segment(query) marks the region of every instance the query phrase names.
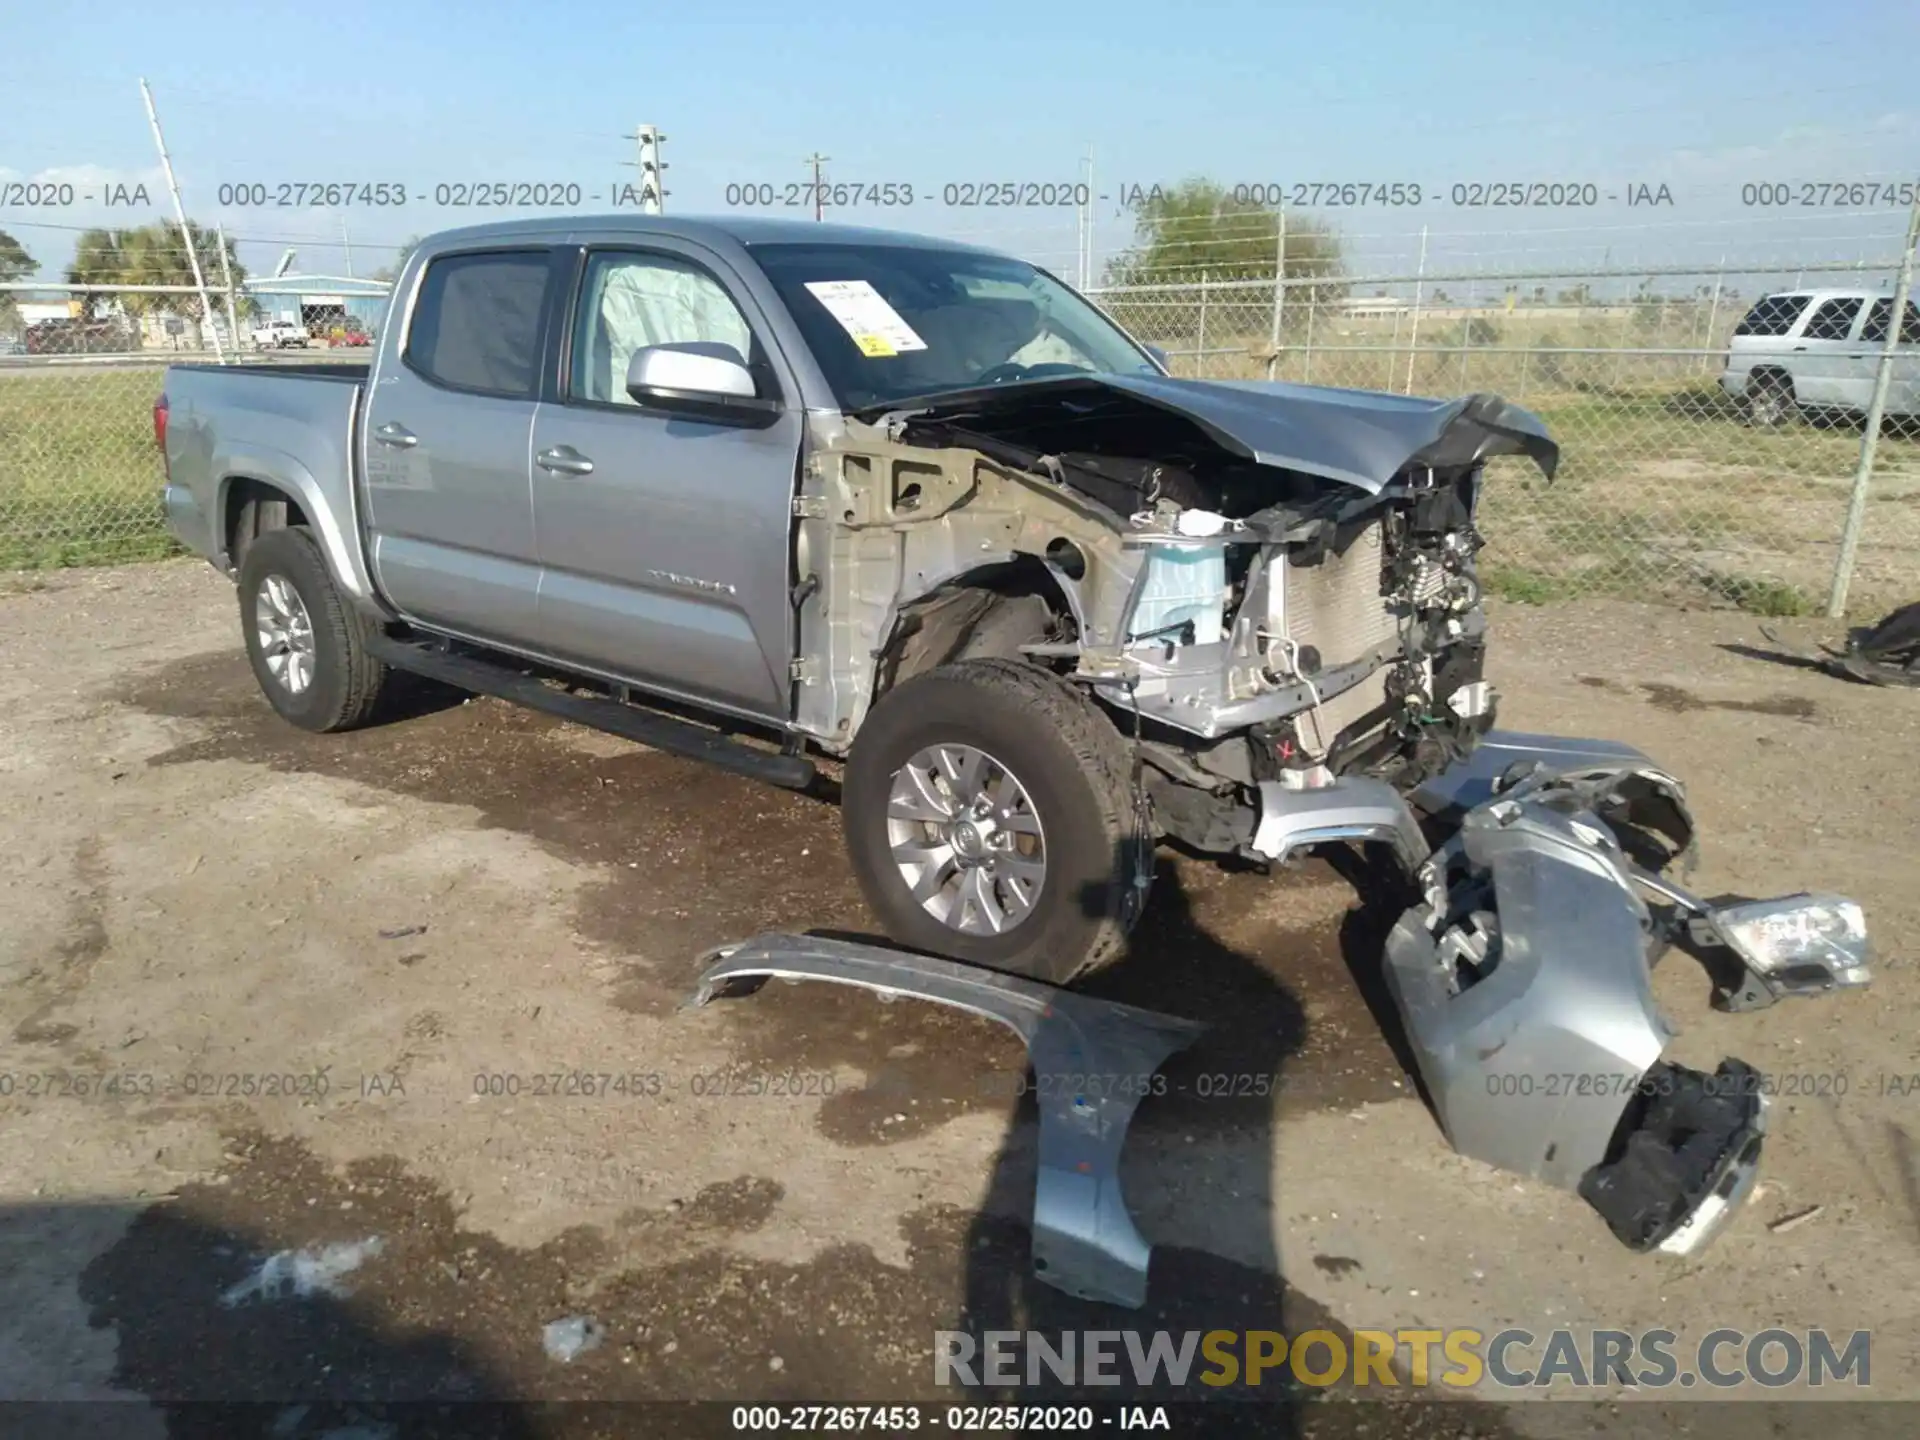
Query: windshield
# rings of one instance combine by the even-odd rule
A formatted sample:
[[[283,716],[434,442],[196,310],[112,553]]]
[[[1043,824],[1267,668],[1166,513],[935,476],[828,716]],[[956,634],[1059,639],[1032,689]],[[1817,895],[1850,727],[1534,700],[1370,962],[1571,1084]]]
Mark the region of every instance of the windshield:
[[[1026,262],[984,254],[904,246],[831,244],[757,244],[752,250],[801,330],[842,407],[851,411],[945,390],[1085,373],[1147,375],[1160,373],[1149,358],[1093,306],[1051,276]]]

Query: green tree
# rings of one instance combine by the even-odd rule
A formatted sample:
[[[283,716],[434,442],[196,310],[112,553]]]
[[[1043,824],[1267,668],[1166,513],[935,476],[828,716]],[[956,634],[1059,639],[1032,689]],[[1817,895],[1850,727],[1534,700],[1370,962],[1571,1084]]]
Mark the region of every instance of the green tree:
[[[408,237],[397,249],[395,257],[391,263],[374,271],[371,278],[390,283],[394,282],[423,238],[419,234]]]
[[[75,285],[126,285],[191,286],[195,283],[192,263],[177,226],[163,221],[141,227],[115,230],[91,229],[81,234],[67,272],[68,282]],[[241,290],[246,274],[230,239],[226,244],[227,269],[221,267],[219,235],[214,231],[189,220],[188,225],[209,296],[217,312],[223,307],[226,276],[230,270],[238,311],[251,312],[252,303]],[[196,321],[202,318],[200,295],[191,292],[110,294],[87,291],[80,296],[87,315],[95,315],[107,299],[117,300],[121,312],[138,317],[153,314],[174,315]]]
[[[0,283],[16,283],[34,274],[38,268],[37,263],[18,241],[5,231],[0,231]],[[0,291],[0,330],[10,331],[17,328],[19,316],[13,295],[9,292]]]
[[[1132,246],[1108,264],[1104,283],[1119,286],[1196,282],[1204,275],[1210,281],[1273,279],[1280,246],[1280,213],[1273,208],[1235,197],[1225,184],[1197,176],[1166,189],[1155,187],[1132,203],[1135,234]],[[1319,282],[1288,287],[1287,306],[1329,303],[1345,297],[1344,262],[1338,235],[1324,220],[1289,212],[1285,217],[1283,275],[1290,280]]]

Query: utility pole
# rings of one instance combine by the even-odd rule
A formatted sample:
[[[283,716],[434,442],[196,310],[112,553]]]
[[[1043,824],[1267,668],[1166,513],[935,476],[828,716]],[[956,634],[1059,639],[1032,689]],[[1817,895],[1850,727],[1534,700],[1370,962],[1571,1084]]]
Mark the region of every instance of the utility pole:
[[[223,276],[228,333],[236,352],[240,352],[241,344],[238,335],[236,310],[232,276],[224,228],[221,224],[216,231],[217,241]]]
[[[343,212],[341,219],[344,255],[345,273],[348,278],[354,278],[351,243],[347,218]]]
[[[814,220],[819,223],[823,217],[822,166],[832,158],[816,152],[806,157],[803,163],[811,165],[814,202]]]
[[[212,314],[208,293],[172,166],[150,90],[145,80],[141,77],[139,85],[180,229],[202,308],[201,313],[203,323],[210,323]],[[224,364],[224,351],[217,327],[209,326],[213,334],[217,362]]]
[[[1088,198],[1085,242],[1086,252],[1087,285],[1091,288],[1096,278],[1095,264],[1096,244],[1096,207],[1097,202],[1094,153],[1094,147],[1089,144],[1086,161],[1086,178]]]
[[[1094,149],[1090,145],[1081,162],[1085,201],[1076,205],[1077,233],[1077,258],[1076,262],[1078,287],[1083,293],[1092,287],[1094,275],[1094,225],[1095,221],[1094,170]]]
[[[632,138],[638,143],[638,157],[635,163],[640,172],[639,208],[643,214],[658,215],[664,213],[664,200],[667,194],[664,185],[665,162],[661,158],[661,146],[668,137],[655,126],[648,124],[639,124]]]

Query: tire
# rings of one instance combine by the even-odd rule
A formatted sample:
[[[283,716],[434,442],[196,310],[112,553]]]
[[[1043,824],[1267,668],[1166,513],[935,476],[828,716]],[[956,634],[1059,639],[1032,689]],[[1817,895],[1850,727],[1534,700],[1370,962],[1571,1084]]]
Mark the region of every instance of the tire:
[[[363,725],[372,717],[388,677],[388,668],[366,651],[366,623],[342,598],[315,540],[304,526],[260,533],[248,546],[237,586],[243,636],[256,680],[272,707],[287,721],[310,732],[343,731]],[[274,638],[262,616],[263,603],[283,636],[293,637],[293,643],[268,643]],[[299,662],[298,637],[303,628],[309,643],[304,665]]]
[[[891,938],[911,948],[1055,983],[1066,983],[1117,959],[1145,901],[1153,860],[1150,821],[1135,790],[1131,757],[1120,733],[1090,699],[1060,679],[1023,661],[992,658],[961,660],[913,677],[884,694],[868,714],[848,759],[842,789],[842,821],[850,858],[863,892]],[[955,833],[951,808],[956,788],[964,799],[966,785],[930,780],[933,765],[914,766],[924,782],[916,788],[909,777],[910,761],[982,755],[996,810],[965,836]],[[898,844],[935,857],[909,878],[895,852]],[[912,880],[933,881],[952,876],[916,899]],[[1045,866],[1032,882],[1036,853]],[[895,802],[896,784],[909,798]],[[948,909],[943,920],[928,905]]]
[[[1744,413],[1747,424],[1756,428],[1774,428],[1786,423],[1795,410],[1795,394],[1791,378],[1773,373],[1751,376],[1746,387]]]

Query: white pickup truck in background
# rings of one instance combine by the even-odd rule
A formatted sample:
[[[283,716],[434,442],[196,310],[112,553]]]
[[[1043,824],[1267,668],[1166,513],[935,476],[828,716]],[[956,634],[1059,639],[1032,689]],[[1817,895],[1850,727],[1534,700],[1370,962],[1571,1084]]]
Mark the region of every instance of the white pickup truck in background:
[[[1739,401],[1748,423],[1767,427],[1782,424],[1797,410],[1863,416],[1869,407],[1877,366],[1885,346],[1893,302],[1890,296],[1862,289],[1821,289],[1764,295],[1735,328],[1720,383],[1725,393]],[[1910,301],[1906,308],[1884,412],[1888,417],[1920,417],[1920,313]]]
[[[297,322],[287,319],[270,319],[252,328],[250,332],[251,343],[258,349],[275,349],[293,347],[306,348],[309,344],[309,337],[305,328]]]

